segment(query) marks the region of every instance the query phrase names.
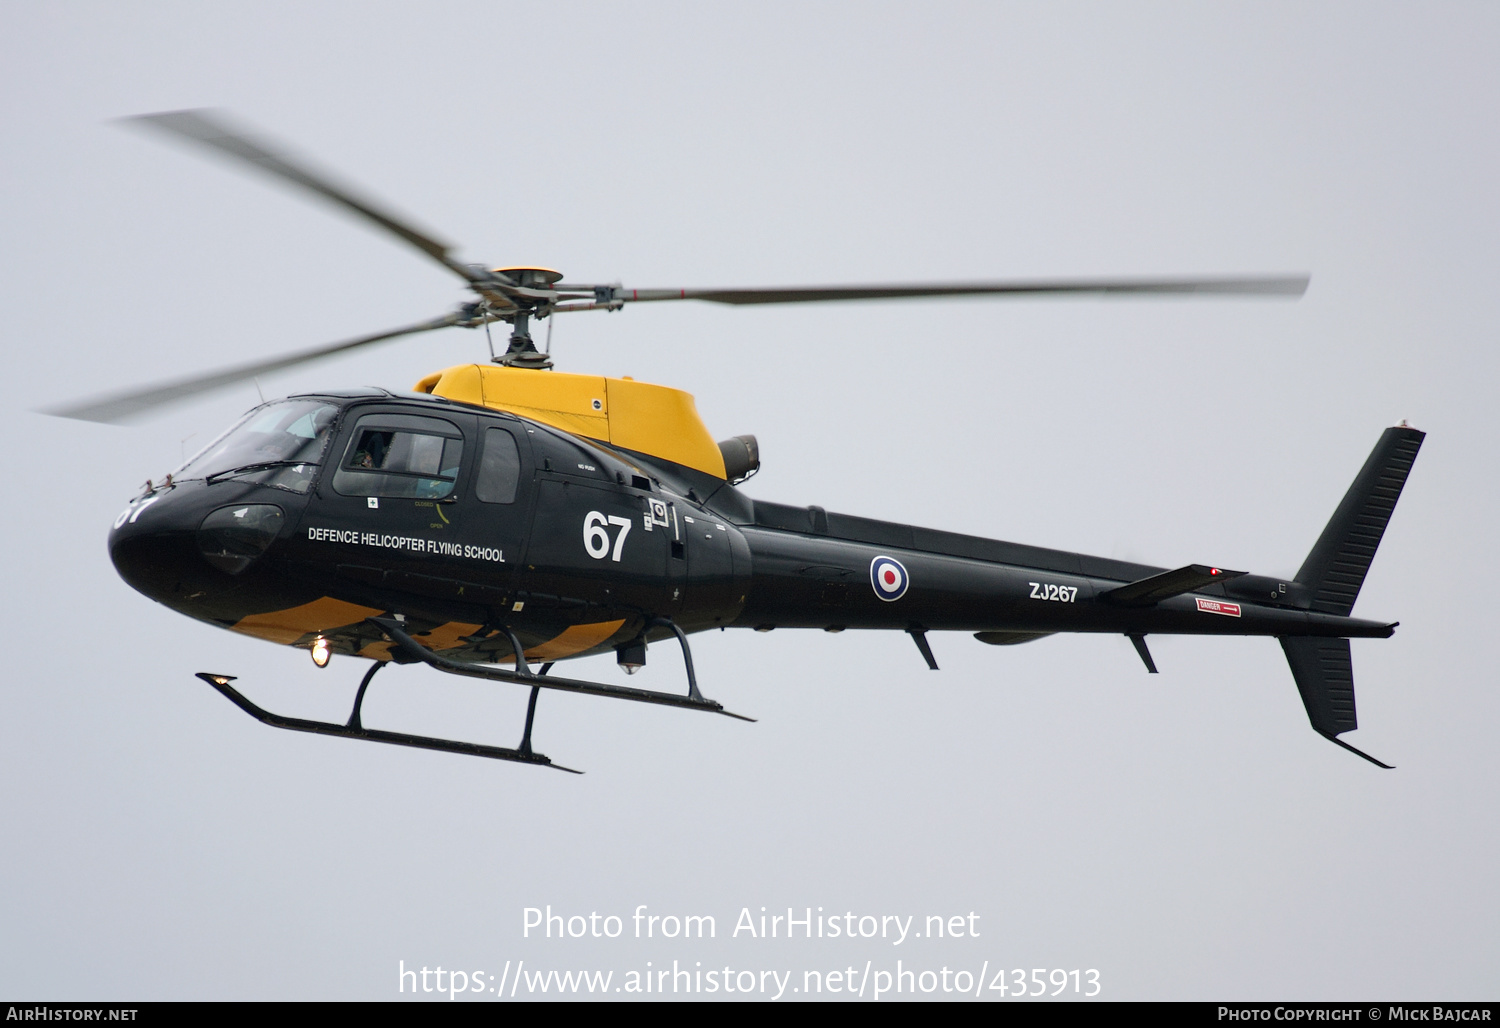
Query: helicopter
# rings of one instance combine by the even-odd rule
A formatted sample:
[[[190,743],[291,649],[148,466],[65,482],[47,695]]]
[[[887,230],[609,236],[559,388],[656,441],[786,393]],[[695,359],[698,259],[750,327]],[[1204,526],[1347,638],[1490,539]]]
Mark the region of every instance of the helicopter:
[[[1389,766],[1338,737],[1357,726],[1349,639],[1391,637],[1398,623],[1352,618],[1352,609],[1425,435],[1405,423],[1385,430],[1296,575],[1271,577],[1197,563],[1170,569],[753,499],[739,487],[760,469],[759,443],[749,434],[715,442],[687,392],[663,385],[560,371],[531,338],[532,324],[561,314],[687,300],[733,305],[982,296],[1174,295],[1300,297],[1309,276],[1011,281],[718,289],[628,289],[616,284],[572,284],[553,268],[468,265],[430,233],[211,110],[183,110],[124,119],[218,153],[329,202],[421,252],[461,278],[475,297],[440,317],[385,332],[45,410],[59,416],[112,423],[265,374],[392,339],[448,328],[512,327],[506,349],[484,361],[437,370],[406,391],[371,387],[302,394],[262,403],[162,480],[149,480],[109,529],[109,554],[120,576],[138,592],[190,618],[279,645],[305,649],[320,668],[336,653],[370,661],[343,724],[282,716],[259,707],[217,672],[196,676],[255,719],[272,727],[578,771],[554,762],[532,746],[538,699],[544,688],[750,719],[702,695],[688,637],[713,628],[879,630],[907,633],[929,669],[938,670],[928,632],[967,632],[986,645],[1011,646],[1070,631],[1127,636],[1149,674],[1158,672],[1146,640],[1150,634],[1269,636],[1279,640],[1315,732],[1383,769]],[[531,690],[520,743],[506,747],[366,727],[361,710],[375,673],[388,664],[421,663],[445,673],[519,685]],[[668,693],[552,674],[560,661],[612,652],[628,675],[645,665],[650,644],[676,641],[683,658],[687,689]]]

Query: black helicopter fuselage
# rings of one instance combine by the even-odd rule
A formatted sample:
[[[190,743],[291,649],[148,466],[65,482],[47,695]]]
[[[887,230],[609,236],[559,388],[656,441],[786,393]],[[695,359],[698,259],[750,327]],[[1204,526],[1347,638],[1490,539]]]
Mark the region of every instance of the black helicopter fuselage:
[[[336,653],[406,660],[366,618],[397,617],[423,645],[458,662],[513,662],[505,628],[516,634],[530,659],[551,660],[617,650],[634,640],[668,635],[654,620],[669,620],[687,632],[726,627],[963,631],[1000,645],[1058,632],[1090,632],[1349,637],[1390,635],[1391,625],[1314,611],[1309,587],[1286,579],[1241,574],[1149,602],[1118,595],[1124,586],[1163,575],[1165,569],[748,499],[728,482],[679,465],[612,448],[527,419],[425,395],[372,392],[284,400],[288,418],[304,408],[323,412],[321,451],[302,465],[264,459],[195,476],[192,464],[171,482],[152,487],[121,514],[109,538],[113,562],[130,585],[183,614],[283,644],[310,648],[320,638]],[[369,470],[371,440],[436,455],[416,471]]]
[[[229,157],[361,218],[458,275],[474,297],[441,317],[288,355],[51,409],[67,417],[113,422],[236,382],[392,339],[451,327],[512,326],[506,353],[428,375],[407,396],[378,390],[297,397],[262,406],[161,483],[151,483],[116,520],[109,544],[115,565],[132,587],[186,615],[280,644],[308,649],[321,667],[337,652],[371,659],[347,723],[310,722],[265,712],[230,686],[232,675],[198,675],[258,720],[284,728],[548,765],[530,744],[539,691],[557,689],[727,713],[698,691],[687,635],[715,627],[877,629],[909,632],[929,668],[937,669],[927,632],[964,631],[1000,646],[1062,631],[1127,634],[1149,672],[1157,672],[1145,640],[1152,633],[1275,636],[1281,641],[1313,728],[1331,740],[1356,727],[1349,637],[1389,636],[1395,626],[1349,616],[1424,435],[1404,424],[1385,432],[1299,571],[1277,579],[1196,564],[1170,570],[753,500],[735,488],[760,466],[753,436],[715,443],[687,392],[631,379],[550,372],[551,357],[537,351],[528,326],[559,314],[677,300],[739,305],[979,296],[1302,296],[1307,275],[1154,279],[1047,280],[697,289],[570,283],[555,268],[461,264],[448,244],[207,111],[174,111],[142,116],[134,121]],[[365,729],[360,708],[374,672],[392,661],[420,661],[447,672],[531,686],[523,741],[515,750]],[[687,696],[552,676],[555,661],[613,651],[627,672],[644,664],[647,643],[671,637],[681,646]]]

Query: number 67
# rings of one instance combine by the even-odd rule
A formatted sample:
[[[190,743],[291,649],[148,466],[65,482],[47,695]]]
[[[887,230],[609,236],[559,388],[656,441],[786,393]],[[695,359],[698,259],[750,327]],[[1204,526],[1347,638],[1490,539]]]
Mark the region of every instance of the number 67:
[[[583,521],[583,534],[585,547],[591,558],[603,559],[610,550],[610,540],[605,525],[619,526],[620,532],[615,539],[611,559],[618,563],[621,559],[624,543],[632,525],[631,519],[615,516],[606,516],[597,511],[590,511]]]

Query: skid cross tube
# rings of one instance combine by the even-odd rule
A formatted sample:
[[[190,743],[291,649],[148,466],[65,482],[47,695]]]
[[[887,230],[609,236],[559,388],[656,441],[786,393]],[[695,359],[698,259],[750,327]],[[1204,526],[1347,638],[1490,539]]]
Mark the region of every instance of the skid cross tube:
[[[228,684],[235,676],[199,673],[195,676],[208,683],[237,706],[262,723],[283,729],[419,748],[543,766],[575,774],[583,773],[554,763],[545,755],[531,751],[528,737],[526,749],[519,750],[474,743],[363,728],[351,723],[344,725],[286,717],[269,712],[259,707]],[[361,697],[372,676],[367,674],[361,688]],[[350,722],[358,721],[357,706]]]
[[[511,645],[514,654],[515,668],[516,672],[527,678],[535,677],[526,661],[521,643],[511,627],[505,626],[503,631]],[[541,673],[546,674],[545,670]]]
[[[523,736],[519,749],[524,754],[530,755],[533,751],[531,745],[531,738],[535,717],[536,707],[540,692],[540,686],[533,685],[530,694]],[[524,666],[524,659],[519,642],[513,633],[507,627],[507,632],[515,649],[518,665]],[[552,667],[552,662],[547,662],[541,667],[540,674],[545,677]],[[530,674],[529,667],[526,674]]]
[[[417,642],[397,623],[391,619],[371,617],[367,622],[380,630],[408,654],[436,669],[458,675],[544,688],[706,711],[745,721],[756,720],[727,711],[718,702],[706,699],[698,691],[686,640],[680,628],[665,619],[653,619],[652,627],[658,622],[670,626],[683,645],[689,683],[689,692],[687,696],[557,677],[545,674],[524,673],[498,668],[467,664],[440,656]]]
[[[363,678],[358,688],[352,711],[347,724],[348,728],[358,730],[363,728],[361,717],[362,704],[369,685],[374,676],[385,664],[380,661],[375,661]],[[203,677],[201,673],[198,677]]]
[[[684,659],[690,698],[701,702],[705,702],[698,688],[689,644],[685,633],[671,619],[660,617],[655,617],[648,622],[642,633],[654,627],[667,627],[673,632],[680,644]],[[746,718],[742,720],[754,720]],[[740,715],[729,715],[736,717]]]
[[[528,755],[532,754],[531,739],[538,697],[540,692],[540,687],[533,685],[529,698],[527,712],[522,741],[519,747],[519,752]]]

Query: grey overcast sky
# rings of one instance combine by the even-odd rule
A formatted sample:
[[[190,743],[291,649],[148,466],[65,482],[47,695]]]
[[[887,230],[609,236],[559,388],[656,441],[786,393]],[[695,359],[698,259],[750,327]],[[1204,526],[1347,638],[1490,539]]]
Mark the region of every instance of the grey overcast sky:
[[[401,967],[460,969],[486,991],[522,959],[529,970],[723,969],[788,973],[841,970],[1096,969],[1105,999],[1497,998],[1496,510],[1500,9],[1483,3],[510,4],[434,3],[11,3],[0,10],[0,297],[5,497],[0,516],[7,660],[0,700],[0,998],[394,999]],[[1354,614],[1402,621],[1394,639],[1353,644],[1361,727],[1350,740],[1399,768],[1380,771],[1314,735],[1274,641],[1153,638],[1160,676],[1147,676],[1124,638],[1056,637],[1005,650],[938,634],[933,674],[904,635],[728,632],[695,640],[704,690],[759,724],[562,695],[542,698],[536,744],[585,776],[275,731],[252,722],[191,676],[232,672],[255,700],[290,715],[342,717],[362,669],[200,626],[138,596],[113,574],[104,535],[126,500],[258,399],[244,386],[124,429],[47,418],[34,407],[431,318],[461,297],[443,271],[349,219],[214,160],[109,123],[128,114],[200,106],[224,107],[461,244],[464,260],[550,264],[584,280],[703,286],[1001,277],[1311,272],[1302,301],[964,301],[794,309],[646,308],[563,320],[552,343],[564,370],[632,376],[688,389],[715,436],[757,433],[765,462],[752,496],[1160,564],[1213,563],[1275,575],[1294,572],[1383,428],[1404,418],[1430,433]],[[514,745],[525,695],[406,666],[375,680],[366,723]],[[264,379],[265,394],[370,383],[404,388],[430,371],[483,356],[483,338],[455,330]],[[977,915],[963,938],[753,939],[734,924],[761,909],[856,916]],[[621,938],[523,939],[524,909],[624,917]],[[713,915],[714,939],[634,939],[629,914]],[[659,655],[640,684],[675,685],[680,665]]]

